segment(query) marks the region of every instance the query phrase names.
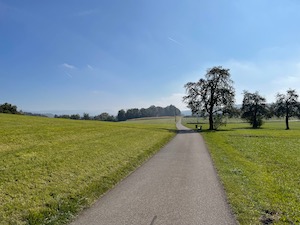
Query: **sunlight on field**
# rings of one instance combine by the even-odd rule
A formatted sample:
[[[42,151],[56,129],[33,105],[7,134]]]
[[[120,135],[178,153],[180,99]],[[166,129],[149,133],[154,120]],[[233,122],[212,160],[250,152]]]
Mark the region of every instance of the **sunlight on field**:
[[[144,118],[134,119],[125,121],[124,123],[131,123],[148,124],[174,124],[178,121],[180,117],[176,117],[176,120],[175,117],[146,117]]]
[[[74,213],[90,204],[98,197],[127,175],[166,143],[175,135],[174,131],[175,127],[174,123],[152,124],[116,123],[93,121],[80,121],[22,116],[0,114],[0,224],[55,224],[64,222],[71,218]]]
[[[222,127],[220,131],[214,131],[210,132],[205,129],[201,134],[207,143],[216,167],[226,190],[228,199],[241,225],[242,224],[266,224],[271,221],[274,224],[300,224],[300,178],[299,174],[300,168],[300,122],[295,121],[290,123],[291,130],[285,130],[285,126],[284,121],[274,122],[267,121],[261,129],[250,129],[250,125],[246,123],[228,123],[226,127]],[[193,129],[195,124],[185,124]],[[186,119],[185,122],[191,122]]]

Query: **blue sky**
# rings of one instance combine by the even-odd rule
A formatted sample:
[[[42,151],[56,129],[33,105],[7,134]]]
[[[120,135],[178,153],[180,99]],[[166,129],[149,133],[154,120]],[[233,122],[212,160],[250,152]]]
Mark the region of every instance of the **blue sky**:
[[[217,0],[213,1],[191,0],[85,0],[42,1],[34,0],[0,0],[0,103],[8,102],[17,105],[19,109],[26,111],[54,112],[71,111],[98,113],[104,112],[115,113],[120,109],[147,107],[151,105],[167,106],[172,103],[182,110],[186,108],[182,101],[182,97],[185,93],[183,85],[190,81],[196,81],[203,76],[208,68],[219,65],[230,69],[236,92],[236,102],[241,103],[243,90],[258,91],[270,102],[274,101],[274,97],[277,92],[284,92],[289,88],[296,89],[300,95],[300,0]]]

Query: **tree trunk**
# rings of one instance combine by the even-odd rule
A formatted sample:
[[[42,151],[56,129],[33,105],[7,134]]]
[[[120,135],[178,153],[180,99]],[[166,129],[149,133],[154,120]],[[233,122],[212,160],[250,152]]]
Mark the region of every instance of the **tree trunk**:
[[[213,116],[211,112],[209,115],[209,130],[213,130],[214,129],[213,124]]]
[[[286,130],[289,130],[289,123],[288,116],[286,116],[285,120],[286,126]]]
[[[286,111],[286,116],[285,120],[286,126],[286,130],[289,130],[289,110],[287,106]]]
[[[253,128],[256,129],[257,127],[257,120],[255,115],[253,123]]]
[[[255,130],[258,126],[257,119],[257,104],[256,104],[254,114],[253,123],[253,127]]]
[[[210,101],[209,116],[209,130],[214,130],[213,113],[213,101],[212,97],[211,97]],[[212,96],[213,96],[213,92],[212,91],[211,96]]]

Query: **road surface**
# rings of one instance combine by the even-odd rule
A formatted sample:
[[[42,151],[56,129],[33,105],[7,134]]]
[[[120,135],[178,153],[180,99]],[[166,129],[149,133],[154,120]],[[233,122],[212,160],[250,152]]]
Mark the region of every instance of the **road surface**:
[[[227,203],[223,189],[220,184],[209,154],[200,135],[190,130],[178,123],[177,126],[179,132],[174,139],[148,161],[101,198],[90,208],[83,211],[71,225],[203,225],[214,225],[237,224],[231,212]]]

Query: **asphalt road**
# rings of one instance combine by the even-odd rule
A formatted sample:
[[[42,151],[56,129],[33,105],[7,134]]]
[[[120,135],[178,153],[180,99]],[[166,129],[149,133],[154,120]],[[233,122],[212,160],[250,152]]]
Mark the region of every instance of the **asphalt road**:
[[[197,133],[193,132],[180,124],[176,124],[179,132],[174,139],[148,161],[101,198],[90,208],[82,212],[71,225],[203,225],[214,225],[237,224],[231,212],[227,203],[223,189],[219,181],[211,160],[201,136]]]

